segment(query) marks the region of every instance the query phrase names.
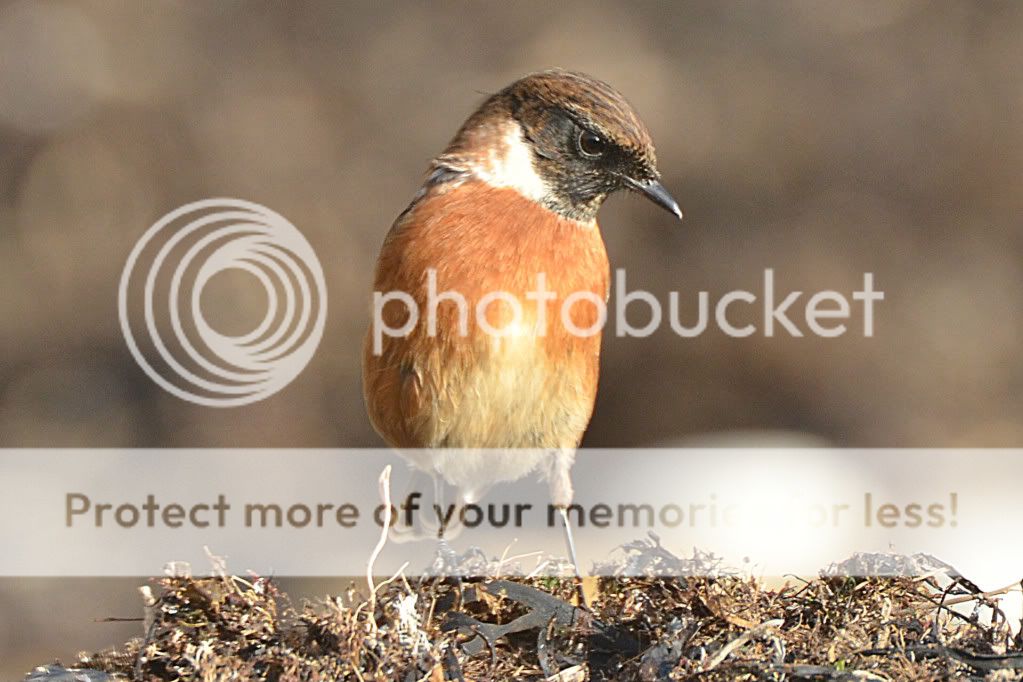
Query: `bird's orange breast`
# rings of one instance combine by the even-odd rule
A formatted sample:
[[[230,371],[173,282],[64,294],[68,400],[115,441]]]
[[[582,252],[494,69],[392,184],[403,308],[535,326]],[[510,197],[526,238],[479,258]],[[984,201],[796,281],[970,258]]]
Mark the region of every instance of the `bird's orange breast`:
[[[511,190],[472,180],[458,186],[432,190],[395,224],[384,243],[377,266],[376,292],[406,291],[416,303],[421,317],[410,333],[399,338],[384,337],[379,353],[374,352],[371,328],[364,353],[364,388],[370,415],[377,430],[393,445],[401,447],[576,447],[588,423],[596,394],[600,340],[598,305],[607,299],[609,264],[597,224],[566,219]],[[406,305],[394,300],[382,309],[382,319],[392,330],[403,326],[409,315]],[[452,291],[465,301],[466,324],[463,335],[459,305],[442,295]],[[431,271],[440,303],[430,307]],[[542,277],[548,300],[539,300],[539,282]],[[566,313],[569,324],[562,317],[568,297],[575,300]]]

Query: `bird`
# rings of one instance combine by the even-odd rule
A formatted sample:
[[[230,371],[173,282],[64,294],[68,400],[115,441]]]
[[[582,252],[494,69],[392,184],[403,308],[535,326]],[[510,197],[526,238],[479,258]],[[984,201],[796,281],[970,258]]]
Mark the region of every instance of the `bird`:
[[[363,348],[363,393],[372,425],[382,438],[420,469],[458,488],[462,503],[474,502],[493,485],[539,471],[547,478],[553,505],[562,510],[569,553],[579,573],[566,510],[573,500],[570,468],[592,415],[597,394],[601,341],[599,304],[609,298],[610,264],[596,216],[606,197],[622,189],[637,192],[682,220],[680,206],[661,183],[651,134],[622,94],[607,83],[582,73],[555,69],[528,74],[487,98],[465,121],[443,152],[431,160],[424,183],[387,233],[377,259],[373,292],[378,303],[386,292],[402,292],[404,300],[390,299],[376,311]],[[547,298],[534,297],[541,277]],[[380,334],[383,325],[402,334]]]

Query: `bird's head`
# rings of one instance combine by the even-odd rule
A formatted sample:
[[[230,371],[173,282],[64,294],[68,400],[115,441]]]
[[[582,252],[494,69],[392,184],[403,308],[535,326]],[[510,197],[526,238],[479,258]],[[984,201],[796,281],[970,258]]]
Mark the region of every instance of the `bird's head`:
[[[639,192],[681,219],[682,211],[661,183],[651,136],[637,114],[620,93],[606,83],[585,75],[556,69],[526,76],[486,100],[464,125],[440,160],[464,167],[494,185],[512,187],[561,215],[580,221],[590,222],[608,195],[622,188]]]

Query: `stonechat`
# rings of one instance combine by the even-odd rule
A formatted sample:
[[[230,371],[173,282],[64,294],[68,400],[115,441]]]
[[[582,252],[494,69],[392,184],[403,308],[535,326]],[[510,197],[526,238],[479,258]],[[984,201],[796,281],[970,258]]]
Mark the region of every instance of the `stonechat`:
[[[528,75],[491,96],[467,119],[443,153],[432,161],[424,184],[392,226],[380,251],[375,278],[375,292],[404,292],[404,300],[389,300],[378,314],[388,329],[404,329],[402,335],[367,334],[363,366],[364,395],[373,426],[390,445],[403,450],[415,465],[459,488],[463,501],[475,501],[490,485],[540,469],[548,476],[554,505],[566,508],[573,496],[568,470],[591,416],[596,398],[601,340],[599,306],[609,295],[609,263],[595,215],[608,195],[622,188],[638,192],[681,219],[680,207],[660,182],[650,133],[625,98],[610,85],[581,73],[553,70]],[[505,452],[486,455],[463,451],[500,448]],[[535,294],[540,281],[548,295]]]

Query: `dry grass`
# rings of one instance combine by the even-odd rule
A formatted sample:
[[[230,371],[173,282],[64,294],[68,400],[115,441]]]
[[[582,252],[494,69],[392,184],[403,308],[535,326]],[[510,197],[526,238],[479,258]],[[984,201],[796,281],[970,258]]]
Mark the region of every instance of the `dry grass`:
[[[223,574],[213,578],[164,577],[146,604],[144,636],[115,651],[82,656],[78,666],[120,678],[143,680],[357,680],[361,681],[526,680],[878,680],[1023,679],[1023,652],[990,596],[981,594],[966,580],[930,578],[826,577],[769,590],[756,580],[728,575],[692,578],[601,578],[590,610],[575,607],[573,580],[558,578],[456,580],[448,578],[396,579],[378,587],[375,606],[356,590],[315,603],[293,604],[267,579],[247,580]],[[64,669],[52,666],[35,679],[57,680]]]

